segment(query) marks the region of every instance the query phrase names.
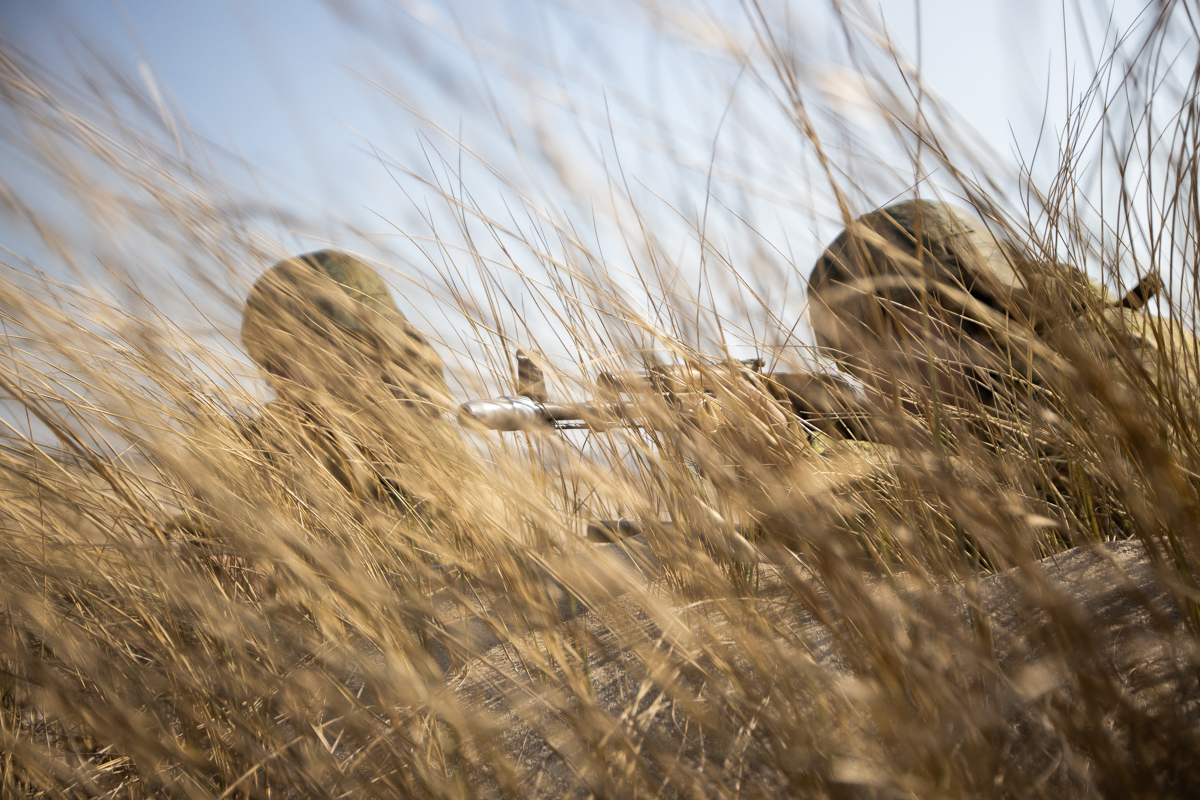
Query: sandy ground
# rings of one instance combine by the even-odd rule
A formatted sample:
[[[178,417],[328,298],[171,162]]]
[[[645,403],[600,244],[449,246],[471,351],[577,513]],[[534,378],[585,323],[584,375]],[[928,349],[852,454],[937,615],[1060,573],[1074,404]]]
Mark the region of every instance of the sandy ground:
[[[1113,788],[1089,784],[1086,759],[1061,741],[1063,724],[1105,726],[1114,759],[1141,745],[1121,723],[1122,710],[1163,706],[1176,716],[1161,723],[1196,735],[1198,686],[1183,666],[1182,617],[1140,542],[1124,542],[1076,549],[1022,569],[991,576],[973,586],[931,587],[901,580],[876,581],[865,612],[878,625],[899,624],[915,642],[911,661],[936,667],[911,679],[937,680],[940,668],[949,694],[973,681],[991,681],[992,708],[975,711],[993,721],[999,776],[1036,773],[1048,790],[1072,796],[1103,796]],[[657,564],[643,540],[597,546],[577,557],[594,559],[598,583],[581,594],[612,598],[585,608],[560,591],[563,621],[590,664],[584,674],[596,706],[589,708],[538,688],[538,671],[563,669],[536,631],[501,644],[494,634],[503,611],[460,619],[449,613],[443,624],[483,656],[463,665],[444,659],[455,691],[495,720],[496,744],[516,761],[522,794],[545,797],[623,795],[633,773],[668,796],[681,794],[688,776],[719,774],[728,787],[764,778],[759,787],[771,793],[770,776],[756,776],[753,749],[725,742],[720,752],[688,723],[677,698],[710,694],[713,711],[720,713],[720,665],[706,662],[701,641],[735,643],[720,611],[668,609],[655,591]],[[811,709],[843,714],[828,762],[816,769],[828,786],[840,786],[851,796],[891,796],[896,788],[880,781],[888,759],[904,759],[904,745],[891,744],[871,719],[885,693],[871,678],[878,666],[863,662],[852,631],[863,615],[848,621],[824,588],[815,586],[801,568],[762,564],[752,594],[767,644],[792,655],[813,698]],[[990,638],[995,658],[988,663],[953,653],[922,652],[920,641],[940,641],[936,633],[962,629],[969,636]],[[1090,686],[1079,674],[1113,688],[1123,700],[1114,709],[1096,709],[1081,701]],[[656,675],[655,652],[695,658],[695,672],[681,676]],[[676,767],[640,758],[639,743],[679,753]],[[1061,620],[1083,621],[1081,641],[1063,641]],[[1168,764],[1155,781],[1190,785]],[[579,734],[607,727],[614,734],[605,741]],[[756,665],[738,662],[737,667],[753,675]],[[954,725],[941,718],[932,727]],[[804,703],[792,710],[804,717]]]

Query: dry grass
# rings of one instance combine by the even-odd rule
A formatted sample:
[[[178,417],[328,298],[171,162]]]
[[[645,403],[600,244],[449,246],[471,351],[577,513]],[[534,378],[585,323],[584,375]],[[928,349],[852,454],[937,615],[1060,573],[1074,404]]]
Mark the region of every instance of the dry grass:
[[[1166,52],[1197,53],[1196,6],[1168,2],[1104,67],[1065,129],[1053,182],[980,183],[981,162],[886,44],[861,31],[850,6],[835,6],[850,48],[891,128],[877,135],[1021,245],[1048,289],[1037,297],[1043,337],[1014,344],[991,403],[928,378],[929,362],[881,353],[875,363],[898,393],[870,398],[879,446],[868,449],[772,424],[727,374],[712,340],[753,334],[785,371],[811,367],[787,317],[754,290],[779,278],[755,228],[729,250],[706,236],[703,216],[680,213],[695,238],[694,261],[753,298],[745,319],[680,289],[681,265],[618,163],[604,175],[613,214],[602,224],[625,254],[606,256],[562,209],[588,200],[565,173],[559,207],[511,191],[521,214],[493,216],[458,185],[451,158],[408,173],[445,204],[414,239],[442,276],[435,297],[452,306],[481,346],[452,366],[466,392],[512,385],[508,359],[532,315],[551,320],[579,369],[550,376],[561,394],[590,394],[602,369],[684,363],[711,374],[727,424],[696,426],[653,397],[638,401],[654,426],[581,438],[471,432],[411,415],[353,373],[345,378],[361,403],[329,410],[336,429],[422,505],[408,513],[331,473],[306,435],[250,391],[219,343],[174,325],[146,288],[159,278],[137,264],[167,263],[227,321],[253,271],[284,252],[173,139],[154,132],[135,96],[74,98],[12,52],[0,54],[5,135],[96,224],[137,225],[149,256],[135,257],[113,239],[103,279],[68,278],[87,251],[8,189],[3,212],[41,237],[47,264],[8,264],[0,283],[0,530],[0,794],[59,797],[510,796],[1188,796],[1200,788],[1196,637],[1200,445],[1195,330],[1199,231],[1196,73],[1177,86],[1160,80]],[[750,2],[726,39],[704,30],[778,102],[769,113],[803,140],[812,204],[850,220],[898,178],[856,155],[852,129],[830,122],[814,104],[786,17]],[[1128,346],[1127,324],[1055,270],[1086,265],[1116,291],[1152,272],[1164,278],[1163,318],[1142,332],[1154,357]],[[1112,564],[1137,567],[1124,577],[1102,558],[1064,583],[1035,565],[1042,557],[1117,539]],[[645,544],[595,547],[580,537],[592,517],[652,520]],[[724,179],[770,196],[773,178],[713,158]],[[669,34],[703,27],[671,6],[651,15]],[[652,300],[630,300],[630,279]]]

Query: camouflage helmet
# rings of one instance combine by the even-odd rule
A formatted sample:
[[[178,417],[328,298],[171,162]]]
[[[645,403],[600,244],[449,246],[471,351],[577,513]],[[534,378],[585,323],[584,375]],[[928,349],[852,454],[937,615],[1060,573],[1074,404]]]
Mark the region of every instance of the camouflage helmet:
[[[279,261],[264,273],[253,285],[244,308],[241,338],[251,358],[270,375],[297,380],[299,371],[308,373],[306,382],[331,382],[331,372],[347,372],[367,367],[392,388],[392,394],[435,414],[446,405],[447,392],[440,359],[424,337],[407,320],[396,305],[381,275],[359,259],[335,250],[322,250]]]
[[[935,320],[936,340],[945,346],[942,356],[965,345],[976,350],[991,348],[993,328],[1008,327],[1008,319],[1032,308],[1014,247],[992,235],[982,223],[949,204],[917,200],[900,203],[862,216],[849,225],[819,258],[809,278],[810,318],[818,347],[860,378],[871,370],[872,352],[894,349],[899,341],[928,331],[930,317]]]

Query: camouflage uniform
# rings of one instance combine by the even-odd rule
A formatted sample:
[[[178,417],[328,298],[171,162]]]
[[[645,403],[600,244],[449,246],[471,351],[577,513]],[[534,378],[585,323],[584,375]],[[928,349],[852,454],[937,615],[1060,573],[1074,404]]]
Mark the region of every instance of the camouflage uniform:
[[[230,447],[252,451],[237,462],[251,467],[239,476],[250,497],[296,512],[307,530],[323,530],[340,516],[322,514],[326,502],[345,503],[356,518],[365,519],[375,511],[399,512],[422,528],[428,528],[437,511],[434,490],[425,485],[422,463],[432,451],[448,457],[455,431],[440,418],[450,402],[440,360],[425,338],[401,314],[380,275],[357,258],[332,250],[323,250],[279,261],[255,281],[243,312],[242,341],[253,361],[263,369],[278,398],[253,419],[220,419],[217,431],[208,430],[196,438],[227,453]],[[212,506],[207,491],[199,490],[183,513],[167,525],[167,534],[192,547],[186,551],[230,589],[257,597],[276,591],[270,577],[257,558],[245,555],[241,547],[242,525],[230,532],[228,514]]]
[[[1094,333],[1104,335],[1109,356],[1120,342],[1136,351],[1153,376],[1166,353],[1194,362],[1195,340],[1175,324],[1142,311],[1152,281],[1146,281],[1120,302],[1109,301],[1104,290],[1078,271],[1055,264],[1050,269],[1029,260],[1013,245],[994,236],[984,224],[948,204],[909,200],[860,217],[829,246],[817,262],[810,277],[810,314],[818,348],[870,388],[891,389],[894,378],[928,383],[930,362],[938,365],[936,376],[973,385],[974,399],[991,402],[998,372],[1022,374],[1037,382],[1045,365],[1062,361],[1049,345],[1056,326],[1065,325],[1095,345]],[[1087,314],[1083,304],[1094,303],[1100,314]],[[940,399],[954,403],[952,395]]]
[[[1158,286],[1151,278],[1116,303],[1077,269],[1032,261],[1013,245],[994,236],[984,224],[948,204],[909,200],[857,218],[820,256],[810,276],[810,314],[818,349],[861,382],[880,408],[897,397],[908,412],[936,407],[967,410],[957,416],[976,435],[1002,447],[1034,448],[1030,455],[1046,468],[1039,492],[1048,503],[1068,506],[1100,536],[1120,531],[1116,508],[1098,509],[1091,504],[1104,475],[1083,474],[1069,442],[1025,441],[1029,426],[1004,424],[1003,419],[1038,417],[1037,411],[1055,410],[1065,395],[1075,391],[1073,372],[1059,351],[1065,342],[1075,355],[1089,350],[1121,383],[1120,350],[1133,355],[1157,386],[1196,387],[1197,351],[1195,337],[1174,322],[1146,313],[1142,308]],[[895,463],[896,452],[877,444],[845,444],[840,451],[857,450],[878,469]],[[1001,419],[1002,424],[990,425],[987,418]],[[1097,513],[1107,517],[1098,525]]]
[[[404,424],[420,426],[425,430],[441,426],[440,416],[450,403],[440,359],[427,341],[401,314],[380,275],[360,260],[335,250],[323,250],[280,261],[257,280],[248,297],[243,317],[242,340],[252,359],[266,372],[279,397],[252,431],[256,446],[269,450],[282,449],[262,440],[267,430],[302,430],[303,436],[286,435],[293,442],[300,440],[355,497],[384,497],[407,507],[412,498],[396,479],[387,475],[387,464],[398,460],[394,453],[381,459],[367,443],[377,434],[362,429],[375,417],[390,424],[398,420],[392,402],[411,412]]]
[[[340,379],[354,368],[363,369],[389,386],[396,399],[433,416],[441,413],[449,402],[440,359],[424,337],[411,325],[397,307],[380,275],[362,261],[334,250],[323,250],[278,262],[260,277],[249,294],[243,317],[242,340],[252,359],[270,375],[336,395],[341,402],[356,403],[354,396],[343,396]]]
[[[938,378],[960,390],[967,384],[977,392],[989,382],[979,369],[994,367],[998,355],[1029,352],[1029,347],[1009,348],[1015,339],[1037,351],[1035,334],[1041,322],[1034,313],[1034,293],[1027,289],[1015,250],[992,235],[983,225],[950,205],[911,200],[865,215],[854,221],[819,258],[810,277],[810,315],[818,347],[866,385],[890,393],[896,380],[923,383]],[[938,366],[936,374],[927,370],[931,363]]]

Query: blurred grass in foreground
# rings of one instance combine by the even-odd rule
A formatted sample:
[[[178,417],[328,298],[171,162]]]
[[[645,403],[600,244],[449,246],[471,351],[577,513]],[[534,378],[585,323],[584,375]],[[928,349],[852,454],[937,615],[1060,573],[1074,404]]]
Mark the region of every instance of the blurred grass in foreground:
[[[1196,55],[1198,7],[1182,2],[1157,6],[1128,62],[1108,61],[1065,130],[1052,185],[981,183],[969,149],[935,101],[897,94],[915,74],[859,28],[851,6],[835,7],[893,134],[889,144],[990,221],[1050,273],[1057,262],[1083,268],[1118,292],[1135,276],[1162,275],[1166,299],[1134,351],[1117,319],[1083,290],[1045,297],[1050,352],[1037,385],[1014,375],[1010,404],[950,406],[903,362],[891,364],[910,401],[876,408],[889,447],[870,450],[833,440],[814,448],[800,429],[764,429],[733,392],[725,398],[727,426],[695,427],[646,399],[659,429],[580,439],[464,433],[381,403],[345,414],[359,444],[390,465],[425,507],[411,514],[352,494],[285,428],[267,453],[243,433],[264,408],[224,349],[163,317],[115,240],[103,279],[62,280],[88,257],[9,191],[4,211],[37,231],[56,267],[9,263],[0,284],[2,431],[0,497],[0,785],[6,795],[120,797],[596,795],[601,796],[1185,796],[1200,786],[1197,699],[1198,354],[1183,331],[1195,330],[1199,226],[1196,73],[1179,86],[1155,80],[1169,46]],[[484,351],[452,367],[511,387],[504,308],[553,318],[580,370],[550,377],[558,391],[590,394],[599,370],[666,360],[710,367],[721,353],[703,352],[700,317],[741,332],[749,326],[672,291],[669,246],[646,229],[618,165],[608,173],[628,264],[662,304],[653,318],[562,215],[521,196],[527,227],[490,216],[458,187],[428,179],[457,228],[415,232],[448,287],[435,293],[472,324]],[[87,220],[140,226],[154,251],[228,317],[255,271],[285,254],[209,175],[105,98],[69,100],[13,53],[0,53],[5,135],[72,195]],[[722,45],[767,87],[817,167],[818,196],[847,221],[868,208],[875,166],[840,145],[814,112],[786,16],[748,3],[741,31]],[[1093,564],[1064,585],[1031,565],[1044,557],[1112,539],[1130,578]],[[620,516],[654,521],[644,543],[596,548],[579,537],[592,517]],[[748,287],[763,253],[722,251],[696,226],[699,253]],[[515,298],[461,277],[490,270],[498,252],[540,292]],[[1118,634],[1096,620],[1105,591],[1131,586]],[[793,323],[763,305],[763,344],[787,342]],[[777,371],[811,369],[811,353],[779,347]],[[684,12],[654,7],[667,29]]]

